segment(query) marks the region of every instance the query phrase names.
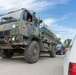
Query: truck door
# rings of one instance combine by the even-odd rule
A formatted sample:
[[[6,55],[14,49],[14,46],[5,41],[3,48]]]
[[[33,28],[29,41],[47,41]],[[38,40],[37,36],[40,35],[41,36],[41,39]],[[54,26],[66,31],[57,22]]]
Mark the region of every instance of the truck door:
[[[27,35],[30,36],[34,31],[33,19],[31,18],[33,18],[31,14],[26,11],[25,11],[23,15],[23,22],[24,28],[25,26],[24,33],[25,31]],[[28,21],[28,17],[29,18],[32,20],[29,22],[32,22],[32,26]]]

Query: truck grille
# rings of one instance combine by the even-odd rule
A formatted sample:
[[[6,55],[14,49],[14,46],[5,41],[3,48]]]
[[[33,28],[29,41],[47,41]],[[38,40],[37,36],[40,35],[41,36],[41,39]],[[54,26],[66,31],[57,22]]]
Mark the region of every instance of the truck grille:
[[[4,31],[4,36],[6,36],[10,35],[10,30],[6,30],[8,31]]]
[[[3,36],[3,31],[0,31],[0,37]]]
[[[0,31],[0,37],[6,36],[10,35],[10,30],[5,30],[7,31]]]

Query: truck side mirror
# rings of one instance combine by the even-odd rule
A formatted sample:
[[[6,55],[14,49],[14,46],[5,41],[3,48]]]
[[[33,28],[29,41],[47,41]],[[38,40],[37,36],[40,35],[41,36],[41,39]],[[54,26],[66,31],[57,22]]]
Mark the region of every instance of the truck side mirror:
[[[40,23],[44,22],[42,20],[38,20],[38,25],[40,25]]]
[[[42,23],[44,21],[40,20],[39,23]]]

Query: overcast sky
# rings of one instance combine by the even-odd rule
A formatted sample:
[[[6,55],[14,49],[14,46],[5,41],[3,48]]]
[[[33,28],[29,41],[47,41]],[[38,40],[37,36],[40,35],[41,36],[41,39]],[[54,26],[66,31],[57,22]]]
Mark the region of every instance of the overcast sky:
[[[76,33],[76,0],[17,0],[19,1],[15,0],[0,0],[0,14],[2,14],[12,10],[20,9],[21,8],[25,8],[29,10],[33,10],[36,11],[37,15],[37,17],[40,17],[44,22],[44,23],[48,25],[48,26],[57,36],[62,38],[62,41],[66,39],[67,38],[73,38]]]

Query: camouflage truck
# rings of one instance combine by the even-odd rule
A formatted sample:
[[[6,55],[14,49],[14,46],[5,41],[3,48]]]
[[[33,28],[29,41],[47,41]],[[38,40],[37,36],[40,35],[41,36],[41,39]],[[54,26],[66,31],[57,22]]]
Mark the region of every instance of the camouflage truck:
[[[30,63],[34,63],[37,62],[38,59],[41,52],[48,52],[50,55],[50,57],[55,57],[55,52],[54,48],[56,43],[56,38],[55,34],[52,33],[48,28],[44,26],[41,28],[39,27],[41,22],[42,22],[41,20],[36,18],[35,12],[32,13],[24,8],[14,11],[8,13],[0,16],[0,54],[2,58],[7,58],[5,59],[11,58],[14,54],[15,53],[23,54],[26,61],[26,62]],[[30,16],[32,24],[31,26],[27,20]],[[46,46],[47,44],[47,48]]]

